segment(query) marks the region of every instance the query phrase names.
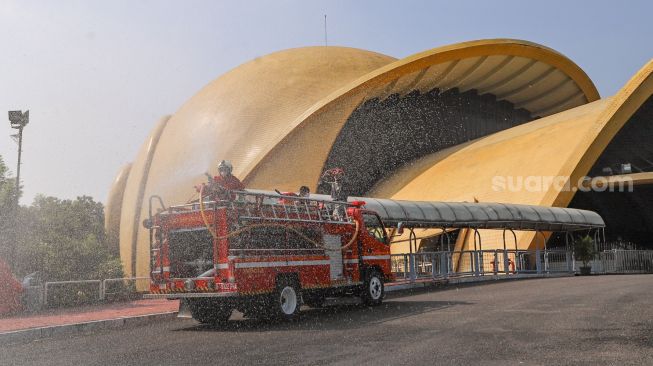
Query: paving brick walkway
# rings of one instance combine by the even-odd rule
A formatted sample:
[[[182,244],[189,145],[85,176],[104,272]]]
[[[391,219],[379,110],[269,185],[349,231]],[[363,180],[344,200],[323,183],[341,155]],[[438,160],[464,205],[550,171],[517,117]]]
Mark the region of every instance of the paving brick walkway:
[[[170,312],[178,310],[178,301],[160,300],[137,300],[133,301],[71,308],[47,310],[34,314],[19,314],[0,318],[0,333],[26,329],[71,324],[113,319],[124,317],[131,317]]]

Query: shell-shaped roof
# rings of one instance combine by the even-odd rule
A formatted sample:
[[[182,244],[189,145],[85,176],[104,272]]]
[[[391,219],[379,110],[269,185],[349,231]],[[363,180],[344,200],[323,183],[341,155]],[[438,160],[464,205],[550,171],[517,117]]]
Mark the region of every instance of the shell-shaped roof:
[[[217,162],[225,158],[234,164],[234,173],[252,188],[292,190],[305,183],[314,188],[334,141],[352,111],[364,101],[417,90],[445,89],[472,90],[492,95],[529,111],[533,117],[544,116],[597,100],[599,96],[592,82],[580,68],[566,57],[546,47],[525,41],[497,39],[468,42],[433,49],[399,60],[378,53],[343,47],[311,47],[286,50],[258,58],[233,69],[212,82],[187,102],[166,123],[161,123],[142,149],[132,167],[121,204],[120,237],[121,255],[128,273],[146,274],[148,263],[146,232],[138,225],[147,215],[147,198],[154,194],[162,196],[166,203],[180,203],[191,197],[193,185],[203,181],[205,172],[215,172]]]
[[[244,178],[248,186],[259,188],[275,188],[292,189],[296,186],[308,183],[316,184],[333,143],[348,117],[356,107],[368,99],[385,97],[395,93],[406,93],[416,89],[422,90],[456,88],[463,91],[474,89],[484,93],[496,93],[498,100],[505,100],[523,108],[529,107],[533,116],[542,116],[578,106],[597,100],[599,95],[592,81],[579,67],[566,57],[551,49],[534,43],[517,40],[496,39],[466,42],[433,49],[388,64],[342,87],[307,110],[296,120],[289,123],[288,133],[269,146],[269,151],[262,151],[252,163],[244,168]],[[277,168],[288,173],[284,175],[277,174]],[[295,156],[302,156],[301,162],[296,160]]]
[[[412,164],[397,170],[395,174],[373,188],[369,195],[402,200],[428,200],[502,202],[520,203],[533,205],[567,207],[585,176],[617,133],[653,93],[653,59],[640,70],[613,96],[506,130],[427,156]],[[499,234],[486,232],[482,241],[490,243],[500,243]],[[519,242],[530,243],[533,239],[533,234],[521,234]],[[491,245],[485,249],[494,249]]]
[[[121,216],[122,212],[121,211],[124,193],[131,168],[131,163],[122,167],[119,171],[111,186],[111,189],[108,196],[105,208],[105,225],[107,229],[107,237],[110,250],[114,253],[119,253],[119,242],[120,232],[119,232]]]
[[[494,94],[498,100],[507,100],[517,107],[529,110],[533,116],[542,117],[599,99],[599,95],[593,83],[581,68],[564,56],[553,49],[531,42],[507,39],[492,39],[466,42],[428,50],[397,61],[379,70],[375,74],[382,82],[382,91],[377,91],[370,96],[382,97],[397,93],[404,94],[414,90],[427,91],[435,88],[444,89],[457,88],[462,92],[472,89],[477,90],[479,94]]]
[[[308,47],[281,51],[255,59],[228,72],[207,85],[188,101],[166,123],[160,123],[143,147],[134,163],[122,205],[121,236],[121,257],[130,274],[137,257],[146,256],[147,233],[140,228],[140,223],[147,215],[147,198],[154,194],[160,195],[166,203],[185,202],[193,193],[193,186],[205,180],[204,172],[216,172],[218,162],[223,159],[231,160],[234,166],[234,174],[243,177],[243,169],[288,132],[291,122],[297,119],[304,111],[342,86],[396,59],[377,53],[347,47]],[[144,269],[147,263],[139,259],[138,264]]]

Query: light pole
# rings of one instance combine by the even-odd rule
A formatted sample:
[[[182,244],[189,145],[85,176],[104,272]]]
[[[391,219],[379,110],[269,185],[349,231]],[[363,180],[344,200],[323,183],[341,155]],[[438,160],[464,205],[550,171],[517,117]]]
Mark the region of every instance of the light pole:
[[[10,241],[10,250],[9,257],[11,265],[15,265],[15,249],[18,237],[17,232],[17,228],[19,208],[20,177],[21,160],[22,150],[22,137],[23,129],[29,122],[29,110],[24,112],[20,111],[8,111],[8,117],[12,128],[18,129],[17,139],[18,141],[18,154],[17,165],[16,184],[14,196],[14,214],[12,215],[14,219],[14,223],[12,232],[13,240]]]

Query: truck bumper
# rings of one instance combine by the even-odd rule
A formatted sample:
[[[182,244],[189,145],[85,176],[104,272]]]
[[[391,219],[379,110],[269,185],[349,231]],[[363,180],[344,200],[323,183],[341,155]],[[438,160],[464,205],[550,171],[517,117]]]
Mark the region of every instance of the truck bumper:
[[[143,299],[171,299],[194,298],[220,298],[237,297],[239,293],[235,292],[222,292],[218,293],[182,293],[160,294],[147,294],[143,295]]]

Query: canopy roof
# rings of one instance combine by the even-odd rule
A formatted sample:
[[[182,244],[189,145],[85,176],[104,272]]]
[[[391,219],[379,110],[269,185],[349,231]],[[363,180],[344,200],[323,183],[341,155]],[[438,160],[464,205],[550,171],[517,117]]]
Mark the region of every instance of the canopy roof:
[[[364,208],[376,212],[382,220],[386,226],[395,226],[402,222],[403,228],[455,228],[502,229],[525,231],[539,231],[564,232],[602,228],[606,226],[602,218],[597,212],[579,209],[503,203],[442,202],[434,201],[411,201],[349,196],[347,200],[349,203],[365,201]],[[310,200],[331,201],[331,196],[320,194],[310,194]],[[275,196],[276,192],[246,188],[245,192],[264,194]],[[289,196],[290,200],[298,198]]]
[[[365,208],[377,212],[385,224],[389,226],[395,226],[401,222],[404,227],[437,228],[511,229],[516,230],[564,232],[600,228],[606,226],[600,215],[594,212],[580,209],[496,203],[438,202],[414,201],[407,201],[361,197],[350,197],[348,201],[365,201]]]

